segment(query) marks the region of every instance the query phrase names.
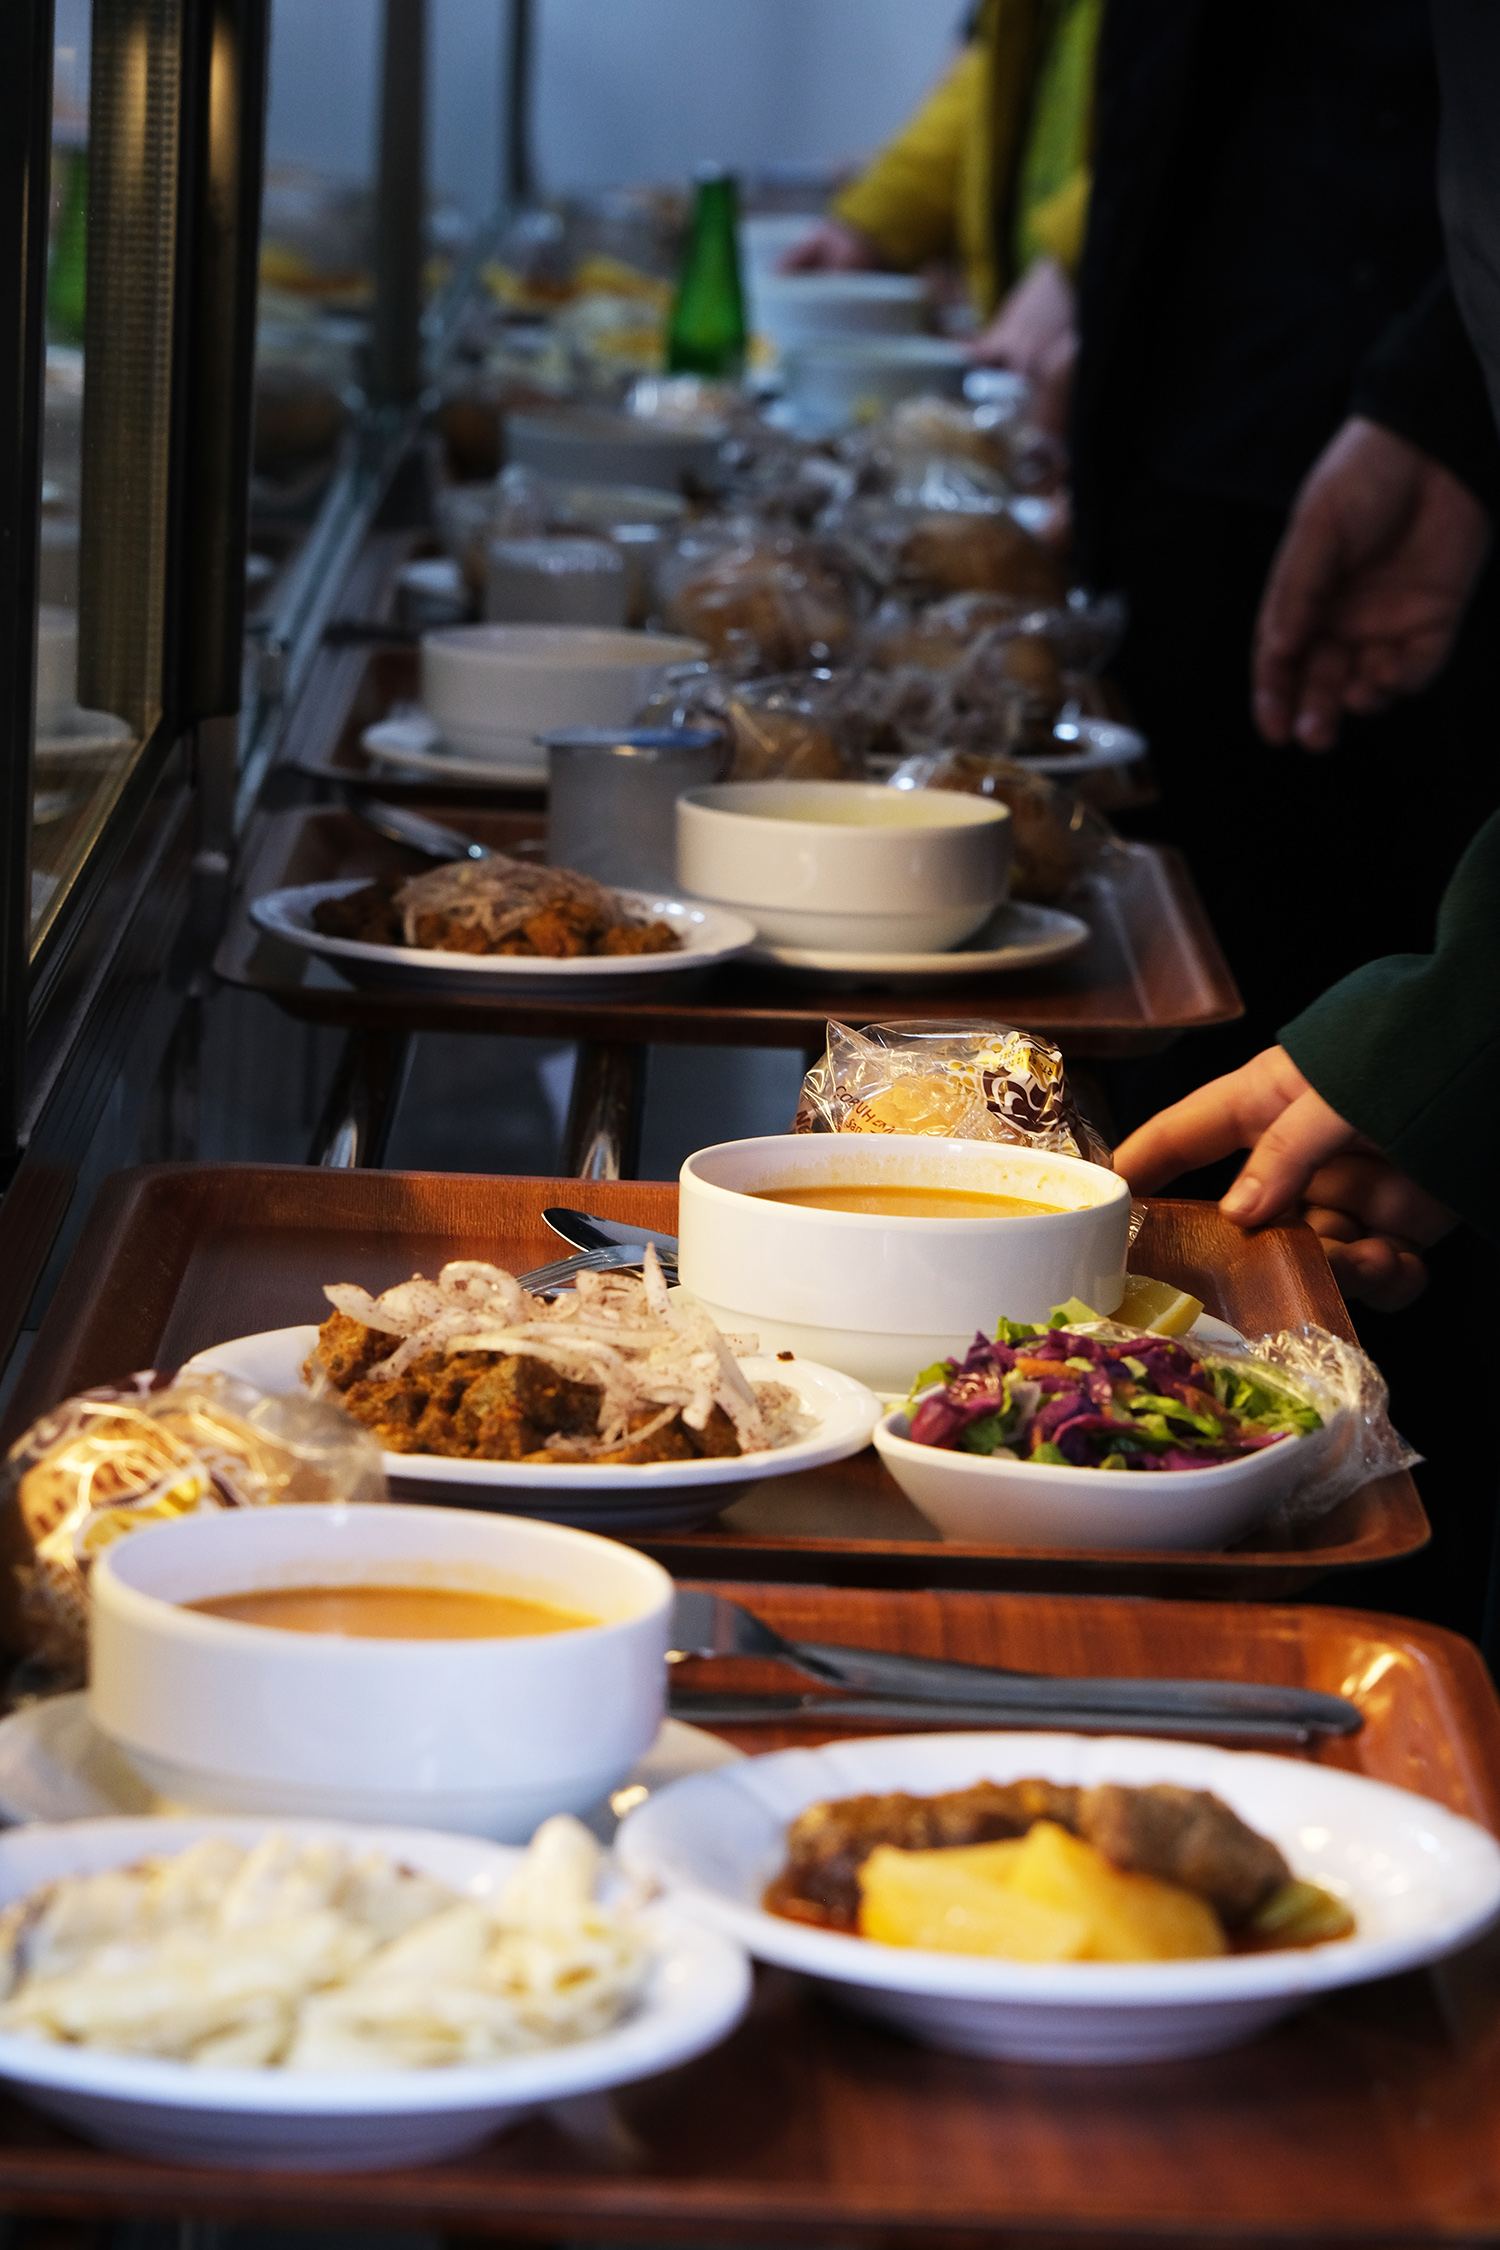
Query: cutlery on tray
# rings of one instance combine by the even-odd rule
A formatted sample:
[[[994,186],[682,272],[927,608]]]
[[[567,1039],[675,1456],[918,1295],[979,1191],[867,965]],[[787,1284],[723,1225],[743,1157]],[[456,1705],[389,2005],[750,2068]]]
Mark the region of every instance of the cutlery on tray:
[[[640,1265],[640,1250],[628,1245],[605,1245],[598,1248],[586,1249],[518,1276],[519,1284],[538,1296],[562,1288],[581,1272],[629,1269]],[[661,1261],[664,1274],[668,1279],[675,1279],[675,1266],[664,1256]]]
[[[495,857],[491,848],[462,833],[407,808],[378,801],[362,803],[357,809],[365,824],[387,839],[403,844],[442,861],[466,858],[478,861]]]
[[[741,1714],[744,1724],[788,1715],[912,1716],[953,1724],[980,1724],[983,1712],[1058,1724],[1121,1722],[1158,1732],[1152,1723],[1306,1737],[1313,1733],[1351,1734],[1363,1724],[1353,1702],[1315,1690],[1230,1680],[1096,1679],[1061,1678],[891,1652],[786,1639],[738,1604],[711,1592],[686,1589],[676,1595],[671,1657],[751,1656],[786,1661],[828,1686],[851,1691],[865,1700],[861,1705],[823,1695],[744,1697],[674,1689],[671,1707],[680,1717]]]
[[[676,1263],[679,1245],[677,1237],[656,1231],[632,1226],[567,1207],[549,1207],[542,1212],[543,1221],[565,1240],[583,1251],[617,1246],[633,1248],[637,1251],[649,1244],[655,1247],[663,1265]]]
[[[835,1697],[762,1694],[727,1694],[673,1689],[668,1697],[668,1716],[687,1723],[712,1726],[770,1726],[824,1720],[837,1723],[918,1724],[932,1730],[1027,1731],[1037,1726],[1047,1731],[1124,1733],[1172,1737],[1195,1733],[1248,1743],[1291,1742],[1305,1746],[1319,1730],[1315,1724],[1290,1717],[1230,1715],[1188,1706],[1173,1714],[1163,1711],[1127,1712],[1100,1703],[1059,1700],[1036,1708],[1014,1709],[973,1702],[950,1703],[894,1697]],[[1062,1692],[1101,1684],[1058,1680],[1055,1685]]]

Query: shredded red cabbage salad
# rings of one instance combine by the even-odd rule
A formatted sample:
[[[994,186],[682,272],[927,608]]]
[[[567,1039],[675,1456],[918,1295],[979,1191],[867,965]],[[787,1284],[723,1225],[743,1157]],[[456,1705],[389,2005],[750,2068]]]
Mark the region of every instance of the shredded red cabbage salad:
[[[1002,1320],[996,1341],[978,1335],[963,1362],[943,1361],[917,1378],[914,1393],[940,1384],[911,1411],[910,1438],[918,1444],[1019,1460],[1114,1470],[1185,1471],[1225,1462],[1323,1427],[1318,1409],[1277,1370],[1254,1360],[1199,1356],[1182,1343],[1150,1332],[1111,1339],[1063,1328],[1030,1327]]]

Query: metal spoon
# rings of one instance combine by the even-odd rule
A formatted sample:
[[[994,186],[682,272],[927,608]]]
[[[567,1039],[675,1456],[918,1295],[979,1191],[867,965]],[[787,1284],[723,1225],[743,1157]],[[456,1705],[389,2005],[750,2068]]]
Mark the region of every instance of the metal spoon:
[[[443,861],[465,858],[479,862],[496,856],[491,848],[458,831],[414,811],[378,801],[361,803],[357,809],[360,817],[380,835]]]

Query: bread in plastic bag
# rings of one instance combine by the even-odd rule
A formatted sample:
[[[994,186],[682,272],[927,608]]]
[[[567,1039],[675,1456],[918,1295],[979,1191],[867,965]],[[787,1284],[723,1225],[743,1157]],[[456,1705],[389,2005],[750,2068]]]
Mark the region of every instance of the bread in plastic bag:
[[[821,543],[750,522],[730,520],[719,526],[695,526],[661,567],[658,579],[669,627],[706,643],[715,661],[743,677],[783,673],[833,662],[852,643],[858,617],[854,577],[841,555]]]
[[[1118,858],[1122,848],[1106,817],[1061,784],[1010,759],[968,751],[928,751],[918,751],[898,765],[891,777],[893,786],[934,788],[975,794],[1008,804],[1012,817],[1011,898],[1050,905],[1064,898],[1080,878]]]
[[[149,1372],[69,1398],[35,1422],[11,1448],[0,1473],[0,1645],[28,1662],[29,1685],[65,1686],[81,1680],[86,1666],[89,1568],[104,1546],[140,1528],[206,1510],[280,1503],[377,1502],[387,1498],[381,1451],[373,1435],[340,1410],[298,1393],[271,1396],[222,1373],[162,1376]]]
[[[927,1023],[919,1020],[871,1025],[860,1031],[830,1020],[824,1058],[807,1073],[793,1126],[794,1132],[864,1132],[928,1134],[1005,1143],[1081,1158],[1109,1168],[1112,1152],[1076,1106],[1060,1050],[1037,1034],[994,1022]]]

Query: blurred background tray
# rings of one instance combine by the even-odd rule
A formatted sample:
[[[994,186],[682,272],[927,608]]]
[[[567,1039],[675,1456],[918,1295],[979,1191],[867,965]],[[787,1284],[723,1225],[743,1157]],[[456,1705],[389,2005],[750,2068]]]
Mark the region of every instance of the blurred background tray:
[[[160,1166],[119,1173],[105,1183],[47,1313],[0,1430],[4,1443],[66,1395],[145,1367],[169,1368],[230,1337],[324,1317],[323,1283],[351,1280],[375,1291],[456,1258],[484,1258],[524,1272],[561,1252],[540,1212],[559,1202],[675,1234],[676,1184],[524,1179],[293,1167]],[[636,1542],[677,1575],[893,1587],[1028,1588],[1282,1598],[1331,1573],[1415,1553],[1429,1538],[1428,1520],[1409,1474],[1382,1478],[1274,1543],[1224,1552],[1063,1552],[941,1542],[868,1450],[854,1461],[801,1476],[765,1479],[706,1531]],[[1317,1238],[1298,1225],[1244,1235],[1207,1203],[1152,1202],[1133,1259],[1140,1270],[1187,1287],[1213,1312],[1252,1336],[1308,1320],[1353,1335]]]
[[[181,2169],[83,2146],[0,2095],[0,2199],[10,2208],[89,2218],[197,2217],[560,2240],[911,2244],[1138,2245],[1447,2245],[1493,2240],[1500,2231],[1500,1950],[1491,1939],[1434,1971],[1340,1992],[1240,2050],[1191,2062],[1113,2069],[1046,2068],[928,2052],[837,2011],[785,1972],[761,1972],[751,2016],[723,2047],[676,2072],[598,2098],[545,2110],[473,2155],[424,2169],[346,2176]],[[1475,1650],[1440,1630],[1351,1611],[777,1589],[754,1595],[769,1623],[826,1638],[1099,1672],[1216,1671],[1339,1689],[1361,1703],[1365,1728],[1316,1757],[1429,1795],[1454,1811],[1500,1829],[1500,1708]]]
[[[1090,944],[1066,963],[989,978],[964,978],[917,993],[782,975],[764,965],[727,964],[690,997],[601,1004],[377,992],[349,987],[331,968],[261,933],[249,918],[249,901],[281,887],[433,864],[373,833],[353,808],[270,813],[258,823],[243,856],[234,905],[214,966],[227,982],[261,992],[302,1020],[381,1030],[483,1031],[633,1042],[699,1043],[822,1050],[827,1017],[860,1023],[891,1017],[937,1021],[988,1015],[1045,1033],[1072,1057],[1142,1056],[1165,1047],[1183,1031],[1232,1020],[1243,1011],[1238,992],[1181,857],[1165,846],[1125,845],[1113,872],[1091,875],[1067,903],[1095,932]],[[501,810],[437,798],[430,790],[422,801],[433,815],[501,850],[546,834],[543,815],[512,804]]]

